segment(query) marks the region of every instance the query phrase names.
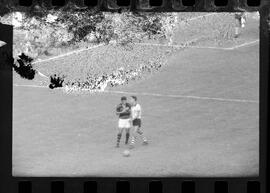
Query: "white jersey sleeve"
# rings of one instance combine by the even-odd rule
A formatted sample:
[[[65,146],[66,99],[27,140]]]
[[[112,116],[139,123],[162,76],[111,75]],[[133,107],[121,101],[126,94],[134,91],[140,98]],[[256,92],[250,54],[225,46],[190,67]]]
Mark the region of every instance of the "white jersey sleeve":
[[[132,118],[134,119],[139,118],[137,119],[141,119],[142,111],[141,106],[138,104],[136,104],[136,105],[132,107]]]
[[[140,105],[138,103],[138,114],[137,118],[141,119],[142,115],[142,109]]]

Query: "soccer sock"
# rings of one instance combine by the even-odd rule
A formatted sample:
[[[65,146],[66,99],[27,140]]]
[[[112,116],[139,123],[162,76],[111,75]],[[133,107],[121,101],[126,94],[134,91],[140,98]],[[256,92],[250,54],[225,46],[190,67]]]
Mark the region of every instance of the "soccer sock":
[[[147,138],[146,138],[141,130],[140,129],[137,133],[142,137],[143,141],[147,141]]]
[[[147,141],[147,139],[142,133],[141,136],[143,141]]]
[[[125,144],[128,144],[129,136],[131,135],[128,133],[130,132],[126,133],[126,140]]]
[[[143,141],[147,141],[147,139],[143,134],[142,137]]]
[[[134,135],[131,139],[131,144],[135,144],[135,138]]]
[[[120,142],[121,137],[121,133],[120,132],[117,136],[117,144],[121,143]]]

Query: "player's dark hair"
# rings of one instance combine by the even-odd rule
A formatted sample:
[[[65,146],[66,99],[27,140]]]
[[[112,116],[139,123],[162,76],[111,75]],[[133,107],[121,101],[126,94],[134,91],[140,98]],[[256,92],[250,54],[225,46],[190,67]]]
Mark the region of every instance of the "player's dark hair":
[[[122,100],[126,100],[128,99],[124,96],[121,97],[121,102]]]
[[[135,96],[130,96],[136,101],[137,101],[137,97]]]

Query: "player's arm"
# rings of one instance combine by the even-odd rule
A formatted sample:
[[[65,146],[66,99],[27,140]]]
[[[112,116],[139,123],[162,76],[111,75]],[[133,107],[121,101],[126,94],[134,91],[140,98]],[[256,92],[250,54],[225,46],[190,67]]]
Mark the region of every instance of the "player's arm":
[[[140,105],[139,108],[138,117],[142,117],[142,109]]]
[[[117,106],[116,111],[116,115],[120,115],[121,113],[125,112],[125,110],[124,108],[121,112],[120,108],[121,110],[121,106]]]
[[[119,115],[121,113],[120,108],[120,106],[117,106],[116,109],[116,115]]]
[[[129,104],[125,109],[126,112],[131,113],[131,106]]]
[[[140,105],[139,105],[137,114],[137,118],[141,117],[142,111],[142,109]]]

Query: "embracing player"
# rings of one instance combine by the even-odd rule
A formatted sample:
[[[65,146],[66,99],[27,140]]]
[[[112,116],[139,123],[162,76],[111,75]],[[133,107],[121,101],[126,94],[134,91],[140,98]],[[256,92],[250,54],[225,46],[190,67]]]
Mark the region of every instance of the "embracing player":
[[[147,138],[145,137],[141,128],[142,122],[141,117],[142,119],[142,109],[140,105],[137,101],[137,97],[135,96],[131,96],[131,106],[132,104],[131,111],[131,116],[133,128],[132,135],[131,139],[130,148],[133,148],[135,144],[135,139],[136,139],[135,135],[138,134],[141,136],[144,145],[148,144]]]
[[[130,136],[131,120],[131,106],[128,102],[127,104],[127,99],[124,95],[122,98],[121,96],[121,102],[116,108],[116,114],[119,116],[118,125],[117,142],[116,147],[119,147],[120,142],[123,131],[125,128],[126,134],[126,139],[125,144],[128,144],[129,136]]]
[[[238,12],[236,13],[235,14],[236,23],[235,30],[235,38],[238,38],[240,34],[240,29],[245,27],[245,23],[246,23],[247,16],[246,12]]]

